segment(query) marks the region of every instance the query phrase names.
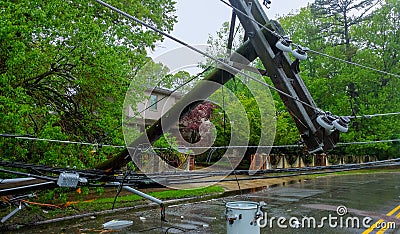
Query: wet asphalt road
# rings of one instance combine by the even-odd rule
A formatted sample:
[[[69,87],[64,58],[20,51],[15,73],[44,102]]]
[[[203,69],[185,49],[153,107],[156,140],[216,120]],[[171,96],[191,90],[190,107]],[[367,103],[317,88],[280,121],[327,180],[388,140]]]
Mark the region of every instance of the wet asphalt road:
[[[326,177],[290,184],[267,187],[256,192],[202,202],[172,206],[166,208],[166,216],[168,223],[160,222],[160,210],[153,210],[138,212],[131,211],[113,215],[97,217],[95,219],[75,220],[73,222],[53,224],[49,226],[36,227],[29,230],[20,230],[24,233],[100,233],[102,224],[113,219],[133,220],[133,225],[122,230],[117,233],[226,233],[227,227],[225,219],[225,203],[231,201],[263,201],[267,203],[266,210],[267,222],[265,227],[261,228],[261,233],[381,233],[400,233],[400,172],[398,173],[388,173],[334,176]],[[261,224],[266,223],[262,219]],[[381,223],[376,225],[380,219]]]

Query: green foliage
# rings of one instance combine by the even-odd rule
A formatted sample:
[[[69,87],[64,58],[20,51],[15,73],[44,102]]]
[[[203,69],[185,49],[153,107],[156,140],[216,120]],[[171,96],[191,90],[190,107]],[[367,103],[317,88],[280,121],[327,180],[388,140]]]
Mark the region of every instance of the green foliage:
[[[39,202],[43,203],[54,204],[64,204],[67,202],[68,198],[68,191],[69,193],[70,189],[61,188],[57,188],[55,189],[49,190],[40,192],[38,198],[39,196]]]
[[[178,145],[178,141],[177,143],[176,137],[170,136],[172,134],[168,133],[165,133],[164,135],[159,138],[155,143],[154,141],[153,147],[155,148],[155,152],[165,160],[169,162],[176,162],[176,164],[172,166],[178,166],[183,162],[185,161],[186,157],[187,156],[177,151]]]
[[[345,15],[337,9],[331,7],[331,1],[325,1],[326,6],[316,4],[313,6],[320,9],[316,17],[310,7],[304,8],[296,15],[290,15],[279,19],[282,25],[292,37],[294,41],[318,51],[343,59],[369,66],[378,69],[397,74],[399,73],[398,59],[399,49],[398,23],[400,18],[398,1],[388,1],[380,8],[374,8],[373,12],[369,7],[372,1],[363,1],[363,11],[367,12],[363,17],[347,15],[347,22],[351,22],[347,27],[343,24]],[[397,112],[400,107],[398,87],[400,82],[398,78],[382,74],[310,53],[309,60],[301,64],[301,75],[312,95],[318,107],[324,110],[329,111],[337,115],[366,115],[371,114]],[[351,124],[349,132],[341,135],[341,142],[357,142],[395,139],[399,139],[399,119],[395,116],[387,117],[377,117],[369,119],[361,118],[354,119]],[[381,143],[377,144],[370,144],[341,146],[333,152],[348,155],[374,155],[381,159],[392,157],[398,157],[399,147],[397,143]],[[333,27],[324,27],[320,33],[312,33],[321,29],[323,25],[337,25]],[[356,1],[348,1],[349,7],[353,7]],[[280,122],[278,117],[278,129]],[[300,22],[311,22],[306,24]],[[352,50],[350,55],[348,49]]]
[[[154,48],[156,42],[162,40],[161,36],[138,25],[92,1],[80,0],[71,2],[58,0],[42,1],[25,0],[21,1],[0,1],[0,83],[0,132],[12,134],[28,134],[41,138],[122,145],[123,141],[120,119],[124,97],[132,78],[136,71],[147,61],[145,48]],[[98,149],[94,152],[92,147],[66,145],[44,142],[34,142],[12,139],[0,139],[0,152],[3,160],[21,161],[51,165],[85,167],[91,167],[116,153],[114,149]],[[170,0],[154,1],[129,0],[131,1],[109,1],[109,3],[165,31],[170,31],[176,20],[174,15],[174,2]],[[144,90],[143,85],[147,80],[135,80],[138,94]]]
[[[96,192],[100,197],[104,192],[104,188],[102,187],[98,187],[96,188]]]

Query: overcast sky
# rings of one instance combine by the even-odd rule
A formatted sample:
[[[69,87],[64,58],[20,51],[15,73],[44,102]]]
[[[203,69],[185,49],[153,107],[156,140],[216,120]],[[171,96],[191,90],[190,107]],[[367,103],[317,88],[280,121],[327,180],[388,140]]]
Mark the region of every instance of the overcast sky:
[[[174,29],[171,34],[181,40],[190,44],[206,44],[209,35],[215,35],[215,32],[219,30],[224,22],[230,21],[231,13],[231,8],[224,4],[219,0],[176,0],[176,12],[178,22],[175,24]],[[275,19],[279,15],[285,15],[294,12],[312,2],[314,0],[290,0],[286,1],[278,0],[271,0],[272,3],[269,9],[264,8],[269,18]],[[163,53],[172,49],[181,47],[182,46],[174,42],[169,39],[165,39],[157,48],[154,52],[150,52],[150,56],[154,58]]]

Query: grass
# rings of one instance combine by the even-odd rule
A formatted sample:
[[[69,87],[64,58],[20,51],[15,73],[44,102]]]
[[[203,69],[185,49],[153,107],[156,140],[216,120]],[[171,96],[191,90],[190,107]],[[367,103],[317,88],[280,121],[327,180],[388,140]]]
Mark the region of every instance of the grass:
[[[207,187],[193,189],[177,190],[169,190],[153,192],[146,193],[149,195],[157,198],[162,200],[166,200],[182,198],[188,197],[199,196],[224,192],[223,188],[219,186],[211,186]],[[124,203],[137,201],[144,200],[142,197],[133,194],[133,195],[122,196],[117,199],[117,202],[121,202]],[[107,197],[103,198],[99,198],[94,201],[96,203],[111,203],[114,201],[114,197]]]
[[[197,197],[207,195],[211,195],[220,193],[225,192],[223,188],[219,186],[208,186],[210,187],[205,187],[193,189],[177,190],[167,190],[163,191],[151,192],[147,193],[147,194],[162,200],[169,200],[190,197]],[[94,200],[86,201],[82,201],[72,204],[70,208],[79,211],[79,213],[85,212],[89,212],[105,210],[111,209],[114,201],[114,197],[102,197]],[[136,205],[145,203],[145,199],[137,195],[133,194],[131,195],[119,196],[116,201],[115,206],[117,208],[126,207],[130,207]],[[53,210],[50,215],[65,214],[65,210]]]

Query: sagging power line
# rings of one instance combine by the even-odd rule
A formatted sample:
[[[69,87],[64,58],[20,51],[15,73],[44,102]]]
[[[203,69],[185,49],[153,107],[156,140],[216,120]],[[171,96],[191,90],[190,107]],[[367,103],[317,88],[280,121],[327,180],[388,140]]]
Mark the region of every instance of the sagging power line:
[[[93,143],[72,141],[41,138],[39,138],[14,134],[0,134],[0,137],[20,139],[20,140],[41,141],[49,142],[54,143],[69,144],[90,146],[99,147],[106,147],[124,149],[129,147],[121,145],[114,145]],[[250,146],[241,145],[243,146],[215,146],[207,147],[195,146],[197,147],[184,146],[185,149],[220,149],[237,148],[235,149],[244,148],[301,148],[302,146],[298,144],[294,144],[292,145],[282,145],[260,146],[254,146],[248,145]],[[344,145],[359,145],[372,144],[385,143],[400,142],[400,139],[388,139],[386,140],[365,141],[361,142],[339,142],[337,146]],[[130,147],[133,149],[138,149],[142,151],[148,151],[149,149],[158,150],[170,150],[171,148],[148,147],[140,146],[138,147]]]

